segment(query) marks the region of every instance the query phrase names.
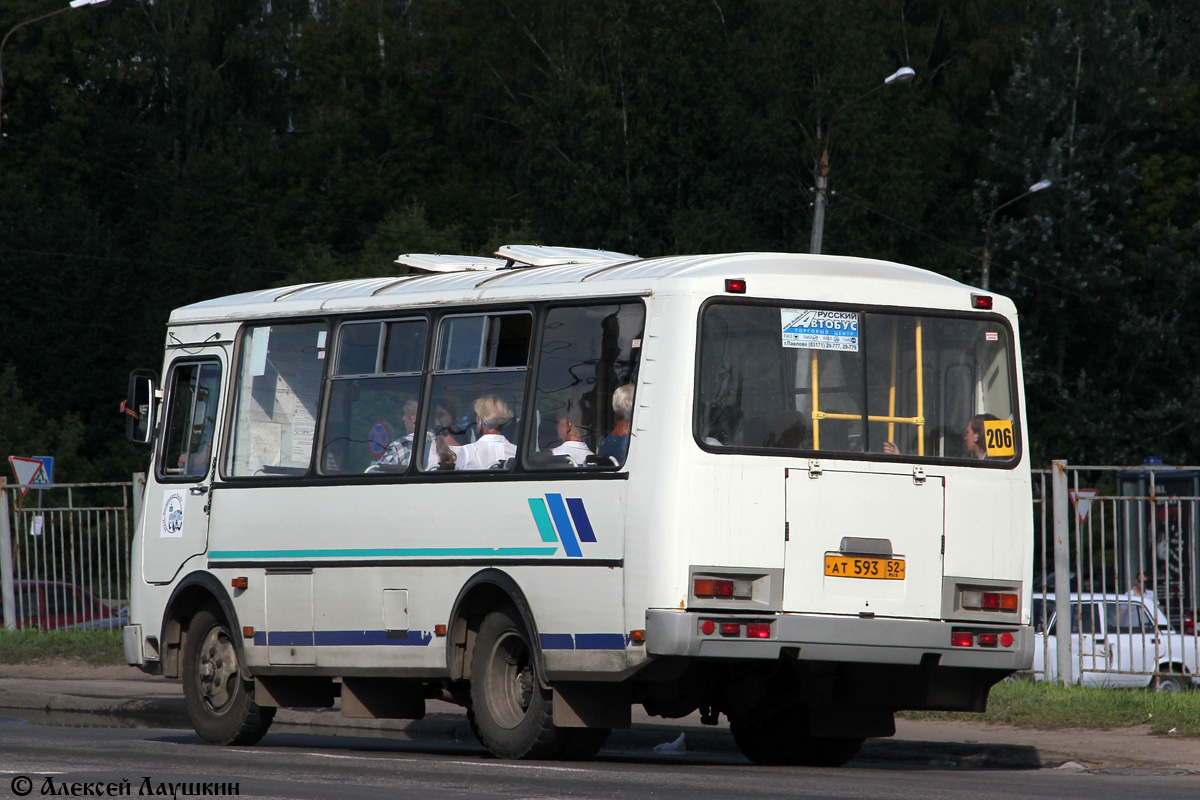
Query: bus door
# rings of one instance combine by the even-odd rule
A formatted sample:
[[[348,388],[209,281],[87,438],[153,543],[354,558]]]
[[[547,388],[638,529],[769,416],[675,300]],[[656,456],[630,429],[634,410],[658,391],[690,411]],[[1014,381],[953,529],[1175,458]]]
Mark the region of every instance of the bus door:
[[[153,480],[148,484],[144,509],[142,566],[144,579],[151,583],[165,583],[173,579],[185,560],[206,551],[209,526],[210,487],[214,478],[219,429],[221,388],[227,355],[222,347],[203,347],[199,354],[176,360],[166,370],[164,384],[165,419],[160,433]]]
[[[824,468],[815,458],[807,469],[786,469],[785,511],[786,521],[784,610],[800,612],[930,618],[941,617],[942,568],[945,492],[944,479],[918,470],[862,471]]]

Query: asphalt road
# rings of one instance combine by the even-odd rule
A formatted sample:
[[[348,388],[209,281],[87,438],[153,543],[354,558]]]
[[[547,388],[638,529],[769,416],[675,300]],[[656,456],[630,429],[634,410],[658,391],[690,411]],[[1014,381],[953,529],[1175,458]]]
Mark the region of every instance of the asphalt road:
[[[30,798],[72,793],[72,784],[88,784],[74,794],[115,791],[134,796],[200,796],[220,790],[252,798],[538,798],[618,798],[695,800],[699,797],[752,798],[1009,798],[1087,798],[1091,800],[1200,797],[1200,776],[1170,769],[1080,770],[1070,769],[979,769],[882,758],[860,759],[841,769],[756,768],[733,752],[693,752],[671,756],[607,749],[593,762],[505,762],[492,758],[476,745],[403,741],[378,738],[273,732],[254,748],[221,748],[204,745],[190,730],[42,726],[9,716],[0,720],[0,798],[18,797],[27,787]]]

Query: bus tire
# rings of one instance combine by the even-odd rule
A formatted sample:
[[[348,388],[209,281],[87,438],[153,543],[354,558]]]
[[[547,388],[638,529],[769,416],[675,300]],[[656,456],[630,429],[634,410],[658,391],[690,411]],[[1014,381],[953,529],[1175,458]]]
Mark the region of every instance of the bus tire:
[[[859,751],[864,739],[852,737],[831,737],[812,739],[812,753],[811,760],[807,763],[811,766],[832,767],[839,767],[850,761]]]
[[[487,614],[477,634],[471,661],[469,720],[473,731],[482,744],[497,757],[515,759],[549,759],[560,754],[564,741],[561,730],[553,724],[552,693],[541,685],[537,675],[534,649],[529,636],[513,609],[500,609]]]
[[[563,743],[556,757],[563,760],[586,760],[596,755],[603,747],[611,733],[611,729],[605,728],[559,728]]]
[[[275,714],[274,707],[261,707],[253,700],[253,683],[242,679],[237,647],[228,624],[210,610],[204,608],[195,615],[188,626],[182,669],[183,688],[188,715],[197,733],[208,743],[222,745],[250,745],[259,741],[268,730]]]
[[[748,759],[759,765],[836,767],[845,764],[857,754],[864,739],[849,737],[813,737],[807,732],[808,718],[803,708],[793,708],[786,711],[767,715],[738,715],[730,719],[731,732],[739,748]]]

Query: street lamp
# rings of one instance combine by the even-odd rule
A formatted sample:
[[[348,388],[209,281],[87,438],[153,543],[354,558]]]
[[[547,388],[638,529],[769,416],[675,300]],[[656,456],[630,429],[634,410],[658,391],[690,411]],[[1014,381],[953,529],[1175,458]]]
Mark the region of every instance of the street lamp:
[[[4,84],[2,62],[4,49],[10,37],[19,29],[72,10],[87,6],[97,6],[109,4],[110,0],[71,0],[70,4],[48,13],[19,23],[12,28],[8,32],[0,42],[0,127],[3,120],[2,105]],[[2,132],[0,132],[0,141],[2,141]]]
[[[990,257],[990,238],[993,223],[997,213],[1004,208],[1032,194],[1048,188],[1053,184],[1050,180],[1044,179],[1032,185],[1023,193],[1001,204],[993,209],[989,217],[985,231],[985,241],[982,253],[981,282],[981,288],[985,290],[989,289]]]
[[[810,247],[810,253],[817,254],[821,253],[828,181],[830,138],[833,125],[838,115],[846,109],[865,99],[886,86],[897,84],[906,84],[915,80],[915,71],[909,67],[903,67],[885,78],[883,82],[861,96],[837,109],[830,119],[826,131],[823,150],[816,173],[816,193],[814,203],[814,213]]]

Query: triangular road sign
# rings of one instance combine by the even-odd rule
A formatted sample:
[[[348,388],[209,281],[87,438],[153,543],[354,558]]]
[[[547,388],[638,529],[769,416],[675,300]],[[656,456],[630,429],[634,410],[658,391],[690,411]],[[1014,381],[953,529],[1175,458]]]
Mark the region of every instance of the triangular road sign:
[[[29,484],[38,483],[46,483],[43,462],[38,459],[10,456],[9,460],[20,487],[20,493],[22,497],[26,495],[29,489]]]
[[[1069,491],[1070,498],[1074,504],[1079,522],[1081,525],[1087,521],[1092,501],[1098,496],[1098,489],[1079,489]]]

